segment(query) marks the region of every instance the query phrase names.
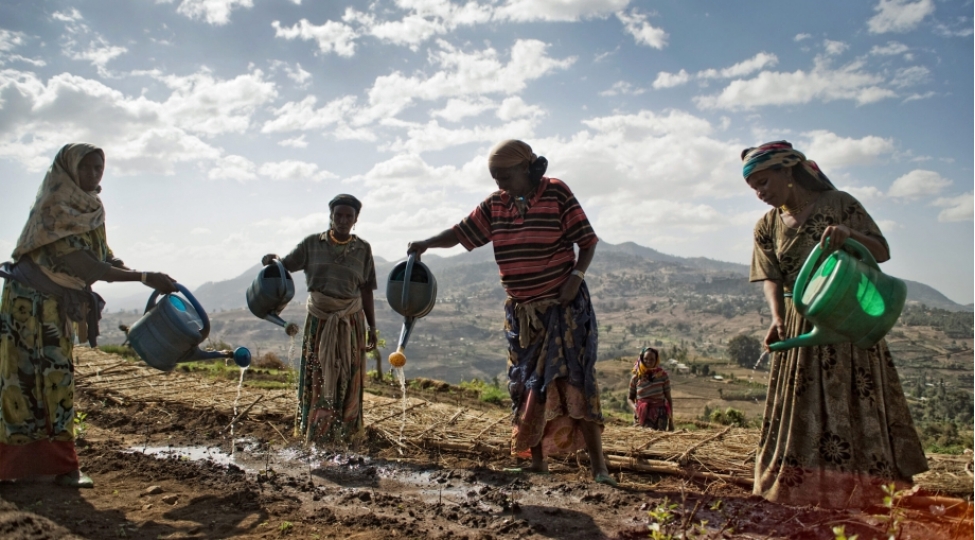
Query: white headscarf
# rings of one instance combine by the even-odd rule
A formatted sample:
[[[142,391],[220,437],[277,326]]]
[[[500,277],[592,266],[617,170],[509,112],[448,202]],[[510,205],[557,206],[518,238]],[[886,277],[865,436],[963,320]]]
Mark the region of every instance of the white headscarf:
[[[105,212],[97,192],[86,192],[80,187],[78,179],[78,166],[85,156],[92,152],[100,152],[104,160],[104,152],[98,147],[85,143],[67,144],[58,152],[40,187],[26,223],[12,254],[13,261],[17,261],[24,255],[38,248],[65,237],[94,230],[105,224]]]

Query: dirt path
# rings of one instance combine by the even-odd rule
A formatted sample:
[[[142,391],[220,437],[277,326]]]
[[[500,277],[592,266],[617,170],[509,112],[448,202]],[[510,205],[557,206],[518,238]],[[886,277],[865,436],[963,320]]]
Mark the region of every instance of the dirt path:
[[[531,475],[505,471],[518,465],[512,457],[492,450],[506,431],[506,412],[451,396],[446,403],[411,401],[411,417],[428,424],[404,426],[404,438],[399,438],[398,402],[370,395],[367,400],[368,438],[356,447],[304,450],[292,439],[293,405],[286,391],[242,391],[232,449],[229,431],[237,389],[234,383],[204,381],[185,374],[129,373],[131,366],[101,353],[81,350],[79,354],[78,407],[87,413],[79,454],[84,468],[96,481],[96,490],[72,491],[44,481],[0,484],[0,539],[121,538],[397,538],[542,539],[647,538],[651,511],[669,534],[697,532],[695,538],[834,538],[831,527],[841,524],[861,538],[880,538],[886,525],[881,518],[859,511],[832,511],[774,505],[752,496],[739,482],[671,474],[641,474],[623,470],[619,490],[590,482],[584,465],[572,460],[553,464],[551,475]],[[928,506],[904,511],[904,538],[972,538],[971,506],[952,499],[931,500]],[[461,424],[483,440],[483,447],[451,452],[446,444],[428,445],[422,441],[462,441]],[[661,461],[676,450],[664,446],[649,462]],[[946,469],[945,475],[966,475],[961,464],[959,470]],[[697,435],[695,444],[720,432]]]

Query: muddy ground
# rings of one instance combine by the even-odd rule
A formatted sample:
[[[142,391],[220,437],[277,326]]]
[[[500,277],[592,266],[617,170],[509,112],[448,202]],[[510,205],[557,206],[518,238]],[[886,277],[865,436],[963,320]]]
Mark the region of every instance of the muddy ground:
[[[553,463],[549,476],[507,471],[519,465],[513,457],[404,450],[368,429],[366,439],[354,447],[303,449],[291,436],[294,416],[271,409],[245,415],[235,424],[233,448],[228,428],[233,414],[196,399],[147,399],[143,390],[141,402],[80,384],[75,402],[86,415],[78,449],[83,468],[94,478],[96,489],[79,491],[55,486],[47,479],[0,484],[0,539],[133,538],[139,539],[220,538],[382,539],[387,538],[444,539],[626,539],[650,537],[649,525],[662,522],[661,533],[692,538],[805,539],[835,539],[833,528],[840,525],[863,540],[884,537],[892,513],[887,509],[837,511],[770,504],[752,495],[742,486],[721,481],[696,481],[676,476],[621,473],[619,489],[591,482],[585,466],[572,460]],[[926,493],[896,515],[902,538],[972,538],[972,506],[963,500]],[[451,403],[464,398],[451,395]]]

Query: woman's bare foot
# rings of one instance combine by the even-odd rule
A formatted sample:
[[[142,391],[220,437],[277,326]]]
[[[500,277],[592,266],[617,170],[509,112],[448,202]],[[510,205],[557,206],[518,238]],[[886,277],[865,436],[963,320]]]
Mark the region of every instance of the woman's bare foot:
[[[542,451],[541,444],[531,448],[532,460],[532,465],[524,470],[536,473],[548,473],[548,466]]]

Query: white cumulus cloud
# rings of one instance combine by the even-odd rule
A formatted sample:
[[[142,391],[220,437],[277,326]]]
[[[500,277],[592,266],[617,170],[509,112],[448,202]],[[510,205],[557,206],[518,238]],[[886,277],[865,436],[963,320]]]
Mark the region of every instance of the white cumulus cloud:
[[[681,69],[678,73],[658,72],[657,76],[652,84],[653,88],[658,89],[676,87],[687,83],[691,78],[690,74],[685,70]]]
[[[831,56],[835,56],[841,54],[846,51],[850,47],[847,43],[840,41],[826,39],[823,43],[824,48],[827,55]]]
[[[570,22],[584,19],[605,17],[625,8],[631,0],[505,0],[502,5],[495,9],[494,18],[498,20],[508,20],[516,22],[547,21]],[[426,0],[413,0],[418,4]]]
[[[768,67],[774,67],[778,62],[778,57],[773,53],[760,52],[753,57],[720,70],[714,69],[703,70],[697,73],[697,77],[702,79],[735,78],[744,76]]]
[[[952,182],[934,171],[919,169],[915,169],[903,175],[895,180],[888,191],[888,195],[892,197],[911,199],[928,196],[938,195],[943,189],[949,186]]]
[[[212,180],[220,180],[225,179],[236,180],[240,182],[251,180],[256,180],[258,177],[256,173],[257,169],[256,165],[251,161],[243,156],[235,155],[229,155],[220,158],[208,172],[207,177]]]
[[[870,51],[870,54],[877,55],[889,56],[902,54],[907,52],[911,49],[907,45],[894,41],[888,41],[887,45],[881,45],[873,46]]]
[[[308,146],[308,142],[305,139],[305,135],[303,134],[297,137],[285,139],[278,142],[278,145],[287,147],[300,148],[305,148]]]
[[[261,175],[277,181],[293,181],[310,180],[318,182],[323,180],[337,178],[335,174],[325,170],[320,170],[317,164],[295,160],[286,160],[278,162],[267,162],[261,165],[257,172]]]
[[[865,71],[861,62],[855,62],[838,69],[819,64],[810,71],[797,70],[791,73],[783,72],[764,71],[751,79],[733,81],[718,94],[697,97],[693,100],[702,109],[748,110],[759,106],[804,104],[814,101],[852,100],[861,105],[896,97],[896,93],[881,86],[885,81],[883,76]]]
[[[895,147],[892,139],[875,136],[868,136],[858,139],[843,137],[826,130],[815,130],[802,134],[807,141],[801,147],[808,158],[814,160],[823,168],[843,167],[873,164],[879,157],[894,153]]]
[[[935,11],[935,5],[933,0],[919,0],[915,1],[905,0],[880,0],[874,8],[875,14],[868,22],[868,28],[871,33],[906,32],[912,30],[926,17]]]
[[[640,13],[636,10],[632,10],[629,14],[621,11],[616,14],[617,18],[623,23],[625,31],[634,37],[635,41],[639,44],[646,45],[656,49],[662,49],[667,45],[667,41],[669,37],[668,33],[662,29],[653,26],[647,21],[648,15]]]
[[[546,115],[546,111],[541,106],[527,104],[520,96],[511,96],[503,100],[496,112],[496,116],[503,121],[509,121],[521,118],[539,118]]]
[[[85,140],[106,148],[113,173],[129,174],[147,170],[159,174],[171,174],[177,164],[199,162],[212,165],[224,152],[200,138],[246,131],[256,110],[277,95],[274,85],[264,80],[262,72],[256,71],[227,80],[217,78],[206,70],[187,76],[175,76],[158,73],[132,73],[131,77],[148,76],[164,83],[169,92],[154,100],[142,95],[132,97],[94,80],[70,74],[59,74],[44,82],[34,73],[2,70],[0,76],[0,133],[0,156],[22,162],[30,170],[45,168],[50,162],[50,155],[67,140]]]
[[[938,221],[943,222],[948,222],[971,221],[975,212],[975,203],[973,203],[973,193],[969,192],[955,197],[937,199],[932,204],[935,206],[946,208],[938,214]]]
[[[457,122],[469,117],[475,117],[488,110],[497,107],[494,102],[486,98],[480,97],[474,99],[452,98],[448,100],[445,106],[441,109],[432,111],[431,116],[439,117],[451,122]]]
[[[302,19],[291,27],[285,27],[278,21],[273,21],[272,26],[275,30],[275,37],[291,40],[298,39],[317,42],[320,52],[324,54],[333,52],[343,57],[352,57],[355,53],[355,41],[357,34],[353,28],[343,23],[334,21],[328,21],[321,25],[315,25],[306,19]]]
[[[640,95],[645,93],[645,89],[634,86],[628,82],[624,81],[617,81],[608,89],[600,92],[599,95],[603,96],[630,95]]]
[[[240,8],[248,9],[253,7],[253,0],[181,0],[177,9],[178,13],[194,20],[202,20],[212,25],[220,26],[228,23],[233,10]],[[172,0],[156,0],[160,2],[172,3]]]

